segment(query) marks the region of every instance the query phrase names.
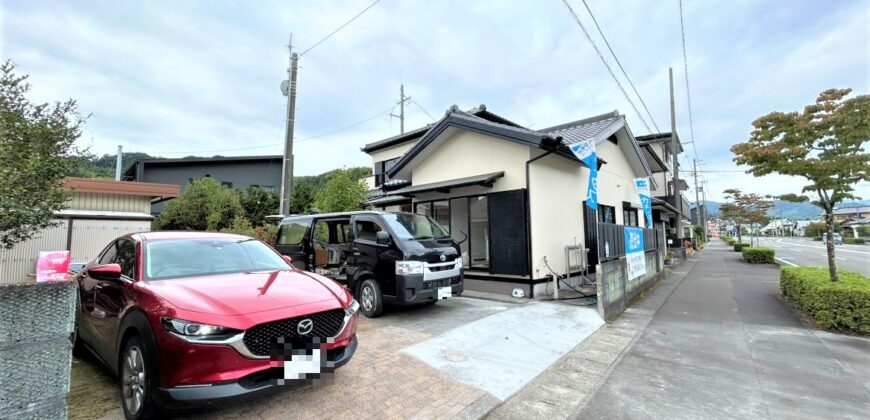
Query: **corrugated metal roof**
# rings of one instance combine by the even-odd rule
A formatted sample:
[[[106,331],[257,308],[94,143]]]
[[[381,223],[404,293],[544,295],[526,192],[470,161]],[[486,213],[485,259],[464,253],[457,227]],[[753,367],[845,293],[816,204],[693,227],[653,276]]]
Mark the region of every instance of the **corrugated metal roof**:
[[[131,220],[153,220],[155,216],[145,213],[139,212],[117,211],[85,210],[64,209],[54,213],[55,217],[62,218],[93,218],[108,219]]]

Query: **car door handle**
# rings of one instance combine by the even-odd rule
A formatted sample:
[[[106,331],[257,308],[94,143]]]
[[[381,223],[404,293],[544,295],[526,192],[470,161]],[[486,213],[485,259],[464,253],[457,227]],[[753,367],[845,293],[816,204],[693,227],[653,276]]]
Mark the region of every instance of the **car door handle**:
[[[99,309],[94,309],[92,313],[95,318],[97,318],[102,319],[106,317],[106,313],[103,311]]]
[[[359,252],[353,252],[353,255],[355,256],[359,256],[362,254]]]

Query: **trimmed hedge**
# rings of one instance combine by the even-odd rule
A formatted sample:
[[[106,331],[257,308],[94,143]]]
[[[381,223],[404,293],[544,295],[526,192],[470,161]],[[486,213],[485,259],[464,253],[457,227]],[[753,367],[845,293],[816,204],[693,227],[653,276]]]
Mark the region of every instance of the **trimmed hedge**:
[[[734,251],[741,252],[745,248],[749,248],[750,246],[750,244],[746,243],[736,243],[736,241],[733,245],[733,247]]]
[[[761,247],[744,247],[742,251],[743,257],[748,263],[760,263],[773,264],[774,262],[775,251],[773,248]]]
[[[847,244],[865,244],[865,240],[862,238],[844,238],[844,243]]]
[[[838,273],[840,281],[830,282],[828,267],[784,267],[781,271],[781,289],[783,294],[799,308],[810,316],[822,327],[843,331],[870,334],[870,278],[857,273],[843,270]]]
[[[811,240],[816,241],[822,241],[822,238],[820,237],[813,237],[813,239]]]

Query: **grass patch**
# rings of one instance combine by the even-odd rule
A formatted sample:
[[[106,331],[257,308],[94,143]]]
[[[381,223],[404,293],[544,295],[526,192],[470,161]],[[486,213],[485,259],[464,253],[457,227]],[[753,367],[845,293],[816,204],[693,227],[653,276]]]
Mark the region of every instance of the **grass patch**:
[[[744,260],[750,263],[774,264],[775,251],[773,248],[761,247],[744,247],[742,250]]]
[[[834,330],[866,335],[870,334],[870,278],[857,273],[843,270],[838,273],[840,281],[830,282],[828,269],[824,267],[784,267],[781,271],[780,285],[783,294],[800,309],[809,316],[821,327]]]

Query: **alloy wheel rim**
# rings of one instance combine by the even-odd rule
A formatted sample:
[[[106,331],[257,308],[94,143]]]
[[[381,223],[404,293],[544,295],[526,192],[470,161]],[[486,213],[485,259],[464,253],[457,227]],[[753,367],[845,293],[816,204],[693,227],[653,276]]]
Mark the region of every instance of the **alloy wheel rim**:
[[[125,406],[128,412],[132,414],[137,414],[143,405],[145,394],[145,368],[141,350],[137,346],[132,346],[127,352],[125,356],[122,372],[123,386],[123,397]]]
[[[363,288],[362,293],[362,302],[363,306],[366,311],[371,311],[374,305],[374,294],[372,288],[367,286]]]

